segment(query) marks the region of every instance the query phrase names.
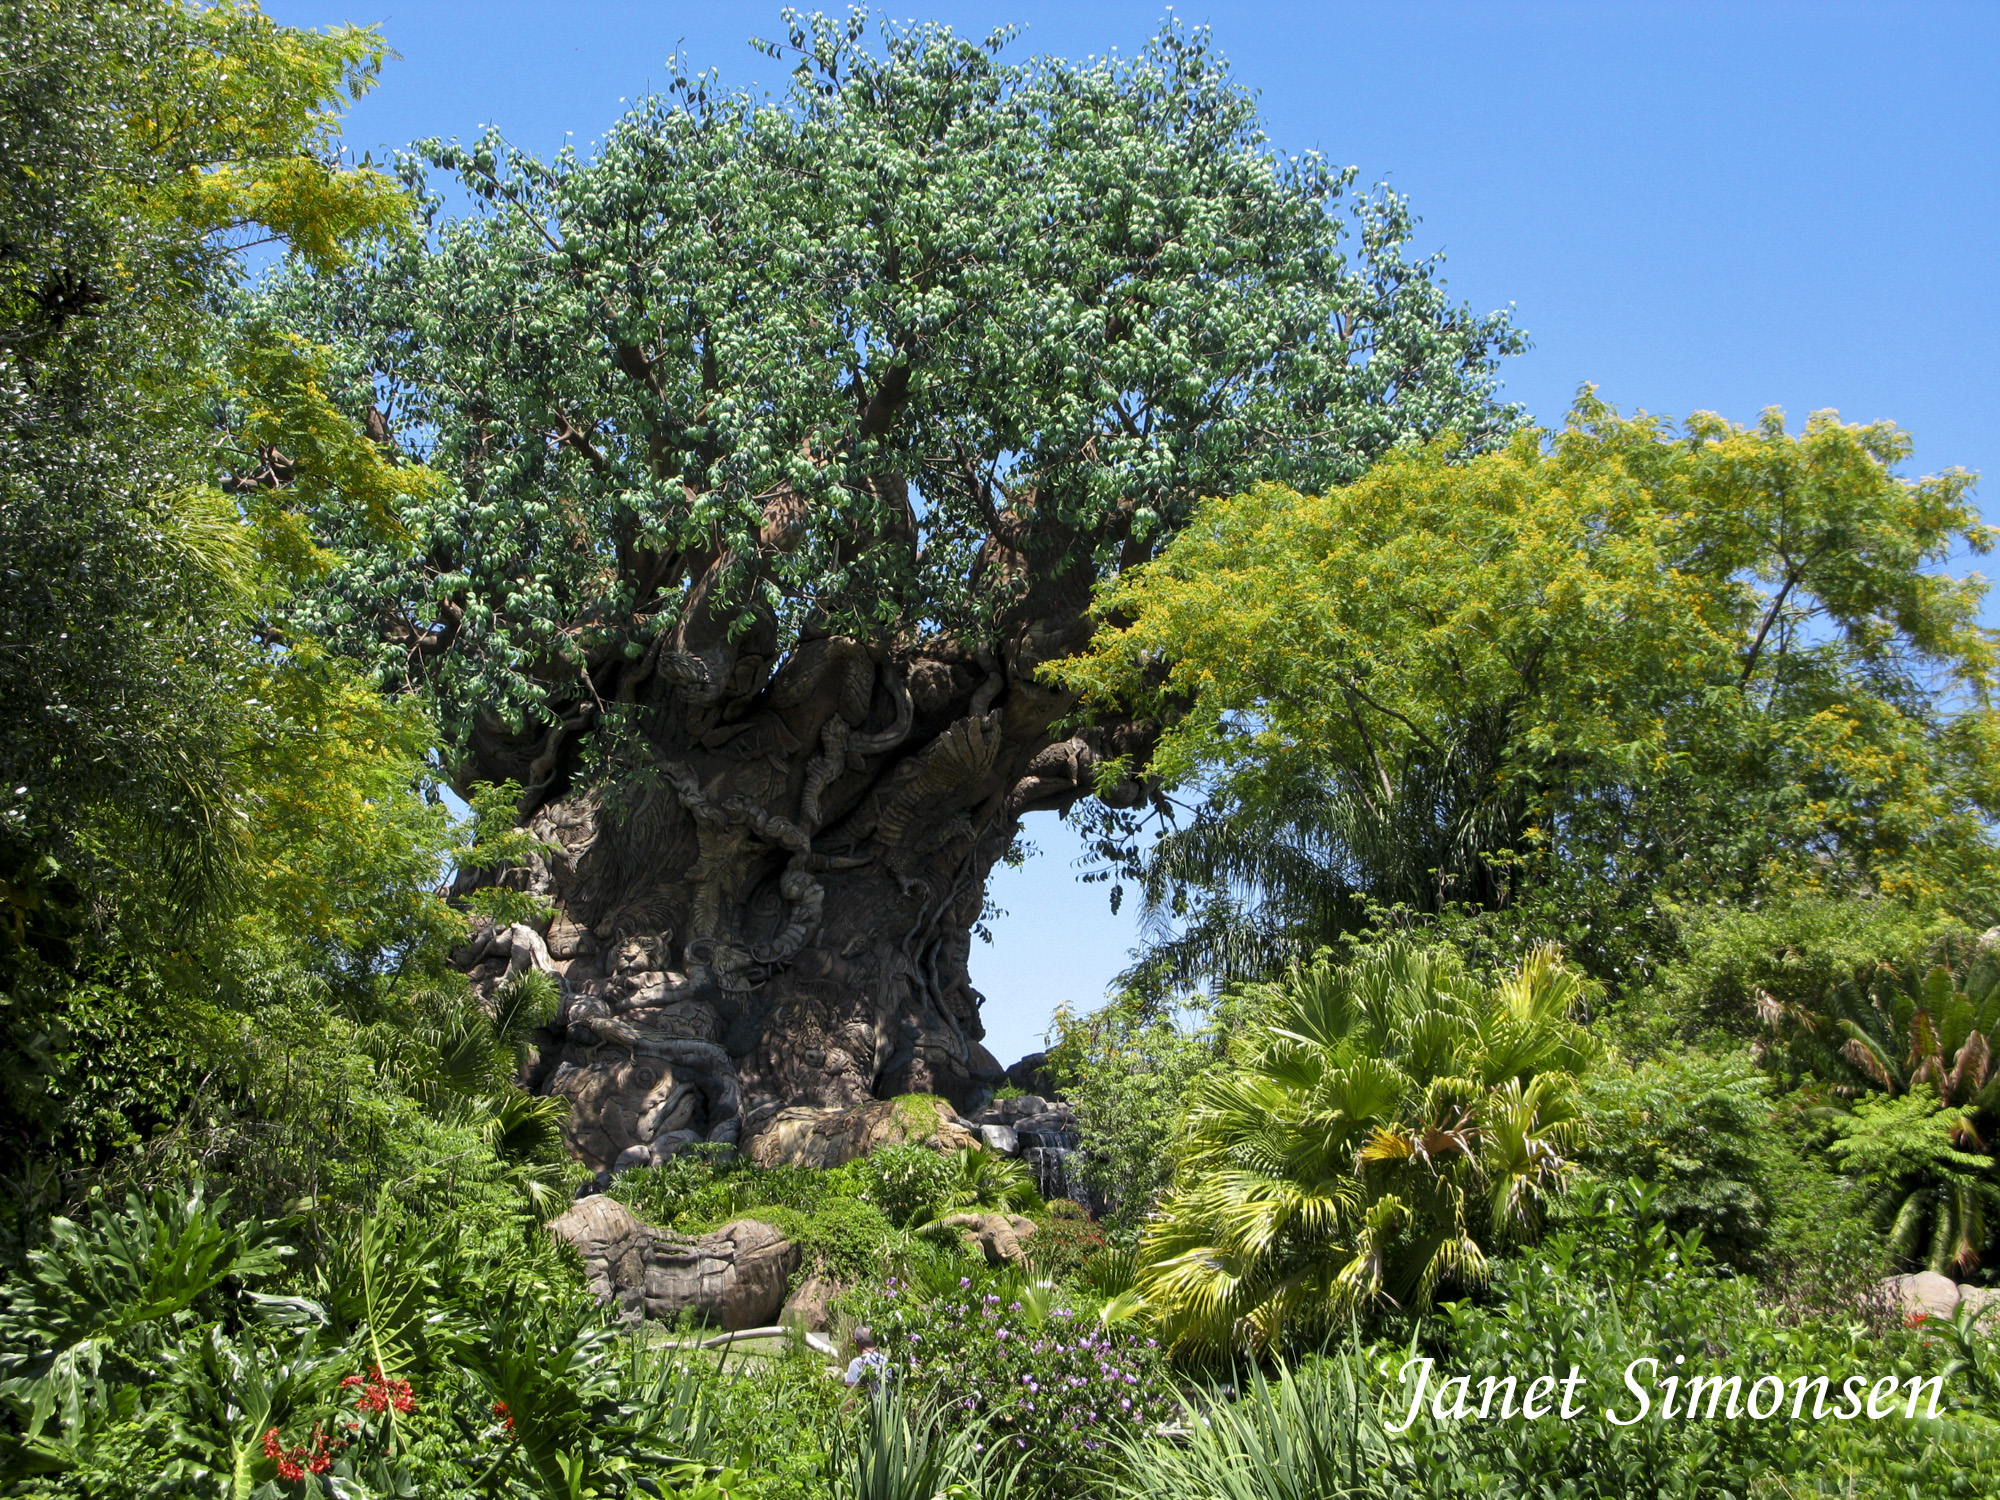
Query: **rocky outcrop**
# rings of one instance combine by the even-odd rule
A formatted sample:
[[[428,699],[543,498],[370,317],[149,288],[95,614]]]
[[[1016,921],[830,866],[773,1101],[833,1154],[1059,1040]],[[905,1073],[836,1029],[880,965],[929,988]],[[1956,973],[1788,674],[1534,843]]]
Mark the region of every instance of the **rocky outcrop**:
[[[815,1273],[805,1278],[786,1299],[778,1320],[781,1325],[801,1327],[810,1332],[825,1332],[831,1325],[830,1305],[833,1299],[843,1288],[823,1274]]]
[[[1032,1094],[993,1102],[970,1118],[984,1145],[1003,1154],[1020,1157],[1032,1170],[1043,1198],[1081,1198],[1084,1189],[1073,1180],[1068,1164],[1082,1142],[1069,1104]],[[1031,1057],[1016,1065],[1017,1070],[1035,1059]]]
[[[1026,1217],[992,1212],[984,1213],[953,1213],[939,1221],[942,1226],[957,1230],[966,1248],[982,1253],[989,1264],[995,1267],[1020,1263],[1025,1253],[1022,1241],[1035,1232],[1036,1224]]]
[[[615,1302],[626,1319],[677,1319],[683,1312],[728,1331],[769,1324],[784,1304],[791,1276],[800,1263],[799,1249],[772,1226],[752,1219],[735,1220],[706,1235],[691,1238],[669,1235],[646,1225],[615,1199],[599,1194],[581,1200],[547,1227],[579,1251],[590,1286],[601,1301]]]
[[[845,1109],[792,1108],[779,1112],[746,1146],[747,1155],[759,1166],[837,1167],[882,1147],[919,1141],[945,1152],[979,1147],[981,1138],[941,1100],[923,1095],[876,1101]]]
[[[1893,1305],[1900,1307],[1908,1319],[1951,1321],[1962,1306],[1970,1306],[1984,1325],[2000,1321],[2000,1289],[1985,1289],[1956,1282],[1938,1273],[1925,1272],[1887,1277],[1877,1283],[1878,1291]]]
[[[1048,1052],[1035,1052],[1025,1056],[1005,1069],[1004,1077],[1007,1086],[1029,1095],[1053,1096],[1056,1091],[1056,1081]]]

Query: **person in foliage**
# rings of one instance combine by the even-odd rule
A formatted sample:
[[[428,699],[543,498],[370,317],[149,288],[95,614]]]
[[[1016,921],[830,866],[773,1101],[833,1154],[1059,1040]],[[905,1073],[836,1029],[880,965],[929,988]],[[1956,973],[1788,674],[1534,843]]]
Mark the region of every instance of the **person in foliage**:
[[[852,1338],[856,1353],[847,1365],[843,1380],[850,1389],[849,1399],[862,1392],[872,1395],[884,1388],[888,1377],[887,1356],[880,1348],[873,1332],[866,1324],[855,1328]]]

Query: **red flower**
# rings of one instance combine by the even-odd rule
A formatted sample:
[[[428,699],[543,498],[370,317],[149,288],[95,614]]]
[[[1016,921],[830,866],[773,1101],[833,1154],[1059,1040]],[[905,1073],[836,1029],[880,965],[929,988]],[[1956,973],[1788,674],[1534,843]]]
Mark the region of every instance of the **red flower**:
[[[1912,1328],[1919,1327],[1929,1321],[1929,1314],[1922,1312],[1913,1312],[1905,1315],[1904,1321],[1906,1326]]]
[[[493,1415],[501,1421],[503,1430],[510,1432],[515,1429],[515,1421],[509,1412],[507,1404],[503,1401],[495,1401],[492,1406]]]
[[[305,1442],[287,1447],[282,1440],[280,1429],[274,1426],[265,1433],[262,1444],[265,1455],[275,1461],[278,1477],[282,1480],[295,1482],[303,1480],[307,1473],[324,1474],[332,1467],[334,1452],[345,1446],[345,1442],[334,1439],[315,1424]]]
[[[378,1365],[365,1375],[351,1375],[340,1381],[343,1389],[358,1387],[357,1410],[370,1413],[385,1413],[392,1409],[399,1412],[413,1412],[415,1405],[412,1386],[407,1380],[386,1377]]]

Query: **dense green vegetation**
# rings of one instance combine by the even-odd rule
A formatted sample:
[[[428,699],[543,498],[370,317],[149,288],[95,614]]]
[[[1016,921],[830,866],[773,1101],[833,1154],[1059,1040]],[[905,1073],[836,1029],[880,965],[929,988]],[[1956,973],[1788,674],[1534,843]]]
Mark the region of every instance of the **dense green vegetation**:
[[[845,27],[798,31],[819,82],[782,108],[689,83],[621,125],[596,163],[429,147],[494,211],[474,223],[338,154],[342,101],[374,83],[383,43],[357,29],[310,33],[197,0],[0,3],[0,1494],[112,1497],[688,1496],[703,1500],[1328,1500],[1328,1496],[1959,1496],[2000,1488],[2000,1348],[1972,1305],[1926,1318],[1885,1297],[1877,1282],[1923,1268],[1983,1290],[2000,1253],[2000,1024],[1993,638],[1976,622],[1984,586],[1943,569],[1954,546],[1985,549],[1965,474],[1910,480],[1889,427],[1623,418],[1586,393],[1564,429],[1530,430],[1490,400],[1491,362],[1514,335],[1443,302],[1432,268],[1400,259],[1407,215],[1373,200],[1351,263],[1332,213],[1346,182],[1317,164],[1273,166],[1254,118],[1198,38],[1174,31],[1125,73],[1031,65],[997,72],[993,49],[903,33],[885,62]],[[1019,1163],[982,1151],[889,1146],[834,1170],[756,1166],[726,1147],[623,1173],[610,1192],[652,1226],[695,1236],[742,1216],[777,1226],[799,1249],[844,1360],[862,1324],[881,1337],[889,1371],[872,1392],[830,1380],[824,1352],[787,1340],[698,1348],[706,1329],[622,1324],[544,1227],[585,1175],[563,1148],[561,1104],[516,1086],[557,987],[532,969],[481,996],[450,961],[480,919],[547,923],[540,900],[501,886],[439,893],[534,852],[519,812],[548,787],[476,786],[456,821],[440,793],[485,711],[538,743],[667,627],[663,577],[708,571],[790,629],[995,629],[1020,600],[980,552],[991,525],[1095,629],[1015,658],[1007,692],[1078,695],[1078,720],[1139,726],[1093,773],[1192,815],[1143,852],[1119,818],[1099,824],[1159,924],[1119,995],[1064,1014],[1051,1063],[1086,1145],[1074,1166],[1088,1204],[1043,1201]],[[1066,133],[1117,141],[1066,161],[1166,187],[1096,239],[1082,210],[1060,235],[1023,229],[1029,200],[991,199],[1013,155]],[[866,216],[872,160],[911,187],[938,128],[924,103],[973,103],[945,143],[961,157],[932,214],[846,245],[842,275],[765,256],[772,235],[835,238]],[[701,334],[672,345],[702,420],[669,431],[600,328],[664,286]],[[610,245],[702,187],[706,212],[744,234],[639,237],[624,311],[605,311]],[[1557,1420],[1481,1410],[1480,1380],[1569,1374],[1586,1394]],[[1692,1402],[1692,1381],[1737,1379],[1707,1410],[1626,1421],[1636,1361]],[[948,1218],[972,1210],[1034,1222],[1019,1262],[993,1266]],[[1091,251],[991,279],[993,235]],[[935,550],[915,550],[883,475],[919,473]],[[1797,1417],[1759,1414],[1755,1384],[1827,1377]],[[842,383],[894,392],[905,425],[871,426]],[[1144,388],[1128,431],[1096,431],[1104,392]],[[410,622],[459,611],[450,640],[394,643]],[[782,478],[803,509],[771,540],[771,488]],[[833,134],[822,199],[793,189]],[[274,239],[284,259],[253,286],[244,259]],[[579,504],[606,553],[569,545]]]

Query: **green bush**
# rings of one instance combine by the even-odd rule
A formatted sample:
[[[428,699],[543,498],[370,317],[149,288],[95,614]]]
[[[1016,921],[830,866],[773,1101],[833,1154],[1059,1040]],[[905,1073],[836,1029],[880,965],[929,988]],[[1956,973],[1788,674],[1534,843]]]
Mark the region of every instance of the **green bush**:
[[[1215,1018],[1190,1027],[1159,1017],[1129,995],[1089,1015],[1057,1014],[1050,1063],[1073,1110],[1084,1147],[1068,1168],[1093,1196],[1116,1231],[1129,1236],[1164,1195],[1173,1177],[1176,1132],[1195,1080],[1220,1061],[1223,1029]]]
[[[1783,1007],[1816,1008],[1834,986],[1873,964],[1907,965],[1940,948],[1969,942],[1976,934],[1948,914],[1918,909],[1889,899],[1856,900],[1807,893],[1791,896],[1756,908],[1722,907],[1683,914],[1681,936],[1685,954],[1665,970],[1656,999],[1676,1021],[1693,1028],[1719,1024],[1741,1035],[1754,1030],[1760,993]]]
[[[1982,1262],[2000,1225],[2000,1177],[1992,1154],[1964,1148],[1981,1144],[1969,1134],[1962,1113],[1940,1103],[1928,1085],[1921,1084],[1902,1097],[1875,1097],[1858,1102],[1853,1114],[1837,1120],[1838,1138],[1829,1149],[1860,1179],[1869,1211],[1885,1234],[1890,1251],[1905,1266],[1966,1276]]]
[[[775,1206],[810,1214],[831,1198],[858,1196],[859,1188],[850,1168],[832,1172],[789,1166],[759,1168],[727,1146],[696,1145],[659,1164],[623,1172],[615,1178],[610,1192],[643,1221],[658,1228],[700,1232],[742,1215],[753,1206]]]
[[[1240,1400],[1223,1391],[1190,1403],[1177,1445],[1139,1439],[1124,1445],[1125,1496],[1146,1500],[1225,1495],[1231,1500],[1459,1500],[1468,1495],[1666,1500],[1802,1495],[1933,1497],[1988,1495],[2000,1481],[2000,1410],[1981,1386],[1951,1370],[1959,1338],[1896,1326],[1868,1330],[1856,1319],[1801,1322],[1762,1302],[1749,1278],[1723,1276],[1691,1237],[1672,1234],[1654,1212],[1654,1190],[1598,1185],[1572,1211],[1572,1228],[1497,1264],[1485,1299],[1447,1304],[1391,1344],[1359,1341],[1266,1378],[1252,1371]],[[1907,1419],[1900,1404],[1882,1421],[1755,1420],[1719,1401],[1714,1419],[1662,1418],[1663,1371],[1672,1372],[1683,1396],[1693,1378],[1741,1376],[1832,1376],[1834,1405],[1844,1375],[1944,1378],[1939,1419]],[[1546,1391],[1549,1417],[1503,1416],[1508,1375],[1518,1397],[1534,1375],[1565,1376],[1580,1373],[1573,1417],[1559,1417],[1560,1389]],[[1637,1408],[1622,1378],[1634,1360],[1646,1360],[1652,1406],[1646,1419],[1625,1427],[1607,1420],[1607,1407],[1628,1418]],[[1433,1361],[1425,1408],[1412,1419],[1413,1359]],[[1467,1416],[1453,1419],[1458,1376],[1466,1376]],[[1488,1417],[1477,1416],[1487,1378],[1496,1380]]]
[[[1058,1281],[1072,1279],[1092,1258],[1108,1248],[1108,1240],[1101,1226],[1084,1217],[1046,1214],[1038,1218],[1035,1232],[1023,1243],[1027,1257],[1037,1276]]]
[[[1612,1181],[1637,1178],[1658,1188],[1657,1211],[1675,1232],[1699,1231],[1714,1254],[1739,1267],[1748,1266],[1766,1243],[1773,1211],[1771,1104],[1768,1081],[1744,1052],[1717,1056],[1690,1052],[1666,1054],[1632,1068],[1602,1068],[1586,1080],[1584,1097],[1592,1131],[1585,1162]]]
[[[821,1274],[842,1285],[851,1285],[875,1275],[901,1245],[901,1237],[877,1207],[853,1196],[829,1197],[811,1211],[782,1206],[751,1205],[742,1215],[772,1223],[802,1250],[798,1278]]]
[[[898,1226],[910,1224],[932,1213],[948,1199],[956,1166],[953,1158],[920,1142],[884,1147],[849,1165],[862,1197]]]

